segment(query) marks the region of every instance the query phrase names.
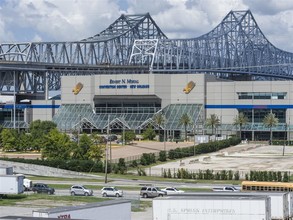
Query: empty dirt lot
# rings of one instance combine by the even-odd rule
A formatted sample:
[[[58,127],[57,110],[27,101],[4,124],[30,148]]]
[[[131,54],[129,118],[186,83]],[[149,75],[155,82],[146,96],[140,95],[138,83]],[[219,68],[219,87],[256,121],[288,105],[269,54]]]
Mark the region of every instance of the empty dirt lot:
[[[288,171],[293,174],[293,146],[286,146],[285,148],[282,146],[267,145],[255,144],[241,144],[236,146],[221,150],[221,151],[189,158],[152,167],[152,174],[156,171],[161,173],[161,168],[167,168],[174,169],[183,168],[191,170],[197,170],[199,169],[204,170],[208,169],[215,170],[232,170],[247,171],[251,170],[274,171]],[[283,157],[283,149],[285,150]]]

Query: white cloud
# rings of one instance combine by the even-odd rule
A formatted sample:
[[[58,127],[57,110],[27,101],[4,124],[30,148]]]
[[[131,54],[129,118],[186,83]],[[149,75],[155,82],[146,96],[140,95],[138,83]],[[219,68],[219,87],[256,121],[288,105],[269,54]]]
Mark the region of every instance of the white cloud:
[[[0,0],[0,42],[27,41],[71,41],[80,40],[95,35],[105,29],[119,17],[122,13],[135,14],[139,14],[149,12],[163,32],[170,38],[191,38],[200,36],[210,31],[219,24],[229,11],[234,10],[244,10],[251,9],[260,27],[271,42],[277,47],[288,50],[293,52],[293,45],[291,38],[293,31],[293,1],[287,0],[188,0],[36,0]]]
[[[5,15],[0,16],[7,24],[6,28],[13,28],[17,33],[18,29],[25,29],[30,28],[32,32],[37,32],[42,41],[54,40],[59,41],[78,40],[95,35],[104,29],[120,15],[121,13],[118,6],[114,1],[108,0],[46,0],[40,0],[36,1],[28,0],[7,0],[5,4],[2,5],[2,11],[6,11]],[[16,34],[15,39],[20,39],[21,37]],[[31,34],[33,39],[36,34]]]

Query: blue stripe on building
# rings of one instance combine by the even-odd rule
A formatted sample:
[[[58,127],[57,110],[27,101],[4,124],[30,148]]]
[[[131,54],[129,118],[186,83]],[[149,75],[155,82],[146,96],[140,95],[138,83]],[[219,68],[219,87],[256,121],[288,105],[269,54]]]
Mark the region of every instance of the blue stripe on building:
[[[51,109],[54,108],[58,108],[61,106],[59,105],[33,105],[21,104],[17,104],[15,105],[16,109],[20,109],[33,108],[47,108]],[[7,109],[14,109],[14,105],[12,104],[7,104],[9,105],[5,104],[7,105],[0,105],[0,108]]]
[[[205,108],[208,109],[288,109],[293,108],[293,105],[205,105]]]

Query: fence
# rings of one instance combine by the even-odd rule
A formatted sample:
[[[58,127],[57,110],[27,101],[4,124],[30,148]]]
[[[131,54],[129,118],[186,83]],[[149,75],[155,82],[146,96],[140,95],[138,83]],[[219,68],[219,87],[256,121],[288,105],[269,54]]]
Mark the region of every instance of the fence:
[[[239,171],[225,170],[205,170],[195,169],[173,168],[164,168],[150,167],[144,169],[147,176],[162,177],[170,175],[172,179],[173,178],[178,178],[178,172],[182,172],[182,170],[186,171],[187,176],[183,177],[181,176],[182,179],[205,179],[228,180],[233,180],[237,179],[241,180],[250,179],[261,181],[284,181],[287,175],[290,180],[290,175],[291,175],[290,171],[257,171],[243,170]],[[235,179],[235,174],[237,176]]]
[[[138,161],[136,162],[140,161],[142,154],[138,154],[140,155],[136,155],[127,157],[123,157],[126,164],[127,165],[131,164],[133,160],[134,161]],[[112,164],[118,164],[120,158],[115,158],[117,159],[112,159]],[[161,152],[152,152],[153,155],[154,153],[156,160],[159,158],[159,153]],[[149,152],[148,154],[150,154]],[[167,152],[168,154],[168,151]]]

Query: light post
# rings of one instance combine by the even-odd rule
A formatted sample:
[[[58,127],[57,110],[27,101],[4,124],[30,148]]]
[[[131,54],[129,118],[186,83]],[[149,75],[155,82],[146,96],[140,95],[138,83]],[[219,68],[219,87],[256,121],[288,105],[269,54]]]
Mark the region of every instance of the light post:
[[[14,88],[14,92],[13,94],[14,98],[13,113],[13,128],[16,129],[16,73],[14,70],[13,74],[14,72],[13,76]]]
[[[123,129],[122,140],[122,144],[124,147],[125,143],[125,127],[123,123]]]
[[[282,155],[284,156],[285,152],[286,139],[287,127],[287,122],[285,125],[284,138],[283,151]]]
[[[18,134],[20,131],[20,125],[19,116],[20,112],[19,111],[17,112],[18,118]]]
[[[193,128],[194,128],[193,134],[194,132],[193,136],[194,134],[194,141],[193,145],[194,157],[195,155],[195,148],[196,138],[195,129],[196,131],[195,127],[195,123]]]
[[[79,118],[78,127],[78,135],[77,133],[78,147],[80,144],[80,139],[81,125],[81,116],[79,113],[78,118]]]
[[[164,125],[164,129],[163,133],[164,137],[163,136],[164,142],[164,150],[166,153],[166,130]]]
[[[163,127],[164,125],[163,129],[165,130],[163,130],[163,134],[164,148],[165,154],[166,152],[166,118],[164,114],[162,112],[162,117]]]

